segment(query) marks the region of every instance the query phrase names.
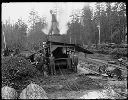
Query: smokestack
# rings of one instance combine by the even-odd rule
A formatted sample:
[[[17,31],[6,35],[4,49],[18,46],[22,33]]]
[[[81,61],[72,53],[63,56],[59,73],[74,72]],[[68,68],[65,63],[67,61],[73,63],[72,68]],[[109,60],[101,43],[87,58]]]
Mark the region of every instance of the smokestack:
[[[56,16],[55,11],[54,13],[51,9],[50,12],[52,16],[52,19],[51,24],[52,22],[51,27],[48,34],[49,35],[49,39],[50,41],[59,42],[61,41],[61,37],[59,27],[58,29],[59,22],[58,24]]]
[[[51,27],[49,31],[49,35],[56,34],[58,35],[60,32],[59,28],[58,27],[59,24],[58,24],[55,12],[54,13],[51,9],[50,12],[52,16],[52,19],[51,24],[52,22]]]

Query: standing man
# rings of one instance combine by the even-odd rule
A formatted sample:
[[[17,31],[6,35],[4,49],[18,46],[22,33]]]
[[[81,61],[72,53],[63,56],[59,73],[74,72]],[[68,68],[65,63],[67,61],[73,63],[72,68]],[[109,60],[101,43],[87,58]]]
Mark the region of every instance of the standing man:
[[[9,49],[10,48],[6,47],[3,52],[3,56],[9,56]]]
[[[50,58],[50,71],[51,75],[55,75],[56,74],[55,67],[54,58],[52,54],[51,55],[49,58]]]
[[[77,72],[78,59],[78,57],[76,53],[74,51],[73,60],[73,66],[74,64],[73,68],[74,66],[74,71]]]
[[[37,66],[36,64],[38,71],[39,69],[40,73],[41,71],[44,77],[44,59],[43,54],[39,53],[40,54],[37,54],[36,60],[37,62]]]
[[[73,63],[73,55],[71,51],[69,51],[69,57],[70,59],[68,61],[69,69],[72,69]]]

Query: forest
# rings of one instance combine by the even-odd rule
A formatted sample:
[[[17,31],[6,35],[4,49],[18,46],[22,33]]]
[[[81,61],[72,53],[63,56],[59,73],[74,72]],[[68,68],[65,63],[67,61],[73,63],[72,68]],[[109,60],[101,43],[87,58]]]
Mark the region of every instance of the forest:
[[[103,2],[98,2],[94,5],[96,6],[95,12],[89,5],[84,6],[83,9],[77,10],[72,12],[71,19],[67,24],[67,31],[65,34],[61,34],[62,38],[61,42],[65,42],[83,45],[96,44],[101,43],[99,44],[106,43],[114,43],[118,44],[122,43],[125,39],[127,26],[126,5],[126,2],[114,2],[116,3],[109,2],[101,3]],[[8,18],[4,24],[2,21],[2,48],[5,48],[5,43],[3,42],[6,41],[6,46],[11,49],[15,49],[17,48],[20,50],[36,50],[43,46],[42,45],[43,41],[47,41],[46,40],[47,33],[43,32],[42,30],[46,28],[48,25],[47,18],[38,14],[38,11],[32,10],[29,13],[29,19],[28,17],[29,26],[24,21],[21,17],[16,22],[12,24]],[[5,40],[4,39],[5,36]]]

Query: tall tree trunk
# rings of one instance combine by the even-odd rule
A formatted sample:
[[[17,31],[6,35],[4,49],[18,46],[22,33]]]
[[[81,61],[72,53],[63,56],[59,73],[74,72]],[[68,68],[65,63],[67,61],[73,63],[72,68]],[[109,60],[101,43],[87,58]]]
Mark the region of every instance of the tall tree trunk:
[[[4,40],[4,44],[6,49],[6,44],[5,33],[3,31]]]

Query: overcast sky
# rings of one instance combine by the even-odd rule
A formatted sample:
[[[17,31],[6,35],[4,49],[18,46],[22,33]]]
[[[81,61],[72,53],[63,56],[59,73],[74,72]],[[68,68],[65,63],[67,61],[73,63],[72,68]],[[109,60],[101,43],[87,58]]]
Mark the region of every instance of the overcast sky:
[[[61,34],[65,33],[66,29],[67,29],[66,27],[66,23],[69,21],[70,17],[69,17],[71,14],[73,10],[78,9],[82,9],[84,5],[88,4],[88,3],[89,2],[57,2],[59,3],[55,2],[46,2],[32,3],[28,2],[30,3],[22,3],[24,2],[20,3],[19,2],[17,3],[2,3],[2,21],[4,22],[10,18],[10,21],[11,23],[17,21],[18,18],[22,18],[26,23],[28,23],[28,19],[29,13],[32,9],[36,10],[40,16],[45,16],[50,26],[51,20],[50,9],[54,9],[56,6],[58,10],[59,11],[57,15],[57,17],[60,27],[59,25],[60,31]],[[94,3],[89,3],[89,4],[92,7],[94,7]]]

